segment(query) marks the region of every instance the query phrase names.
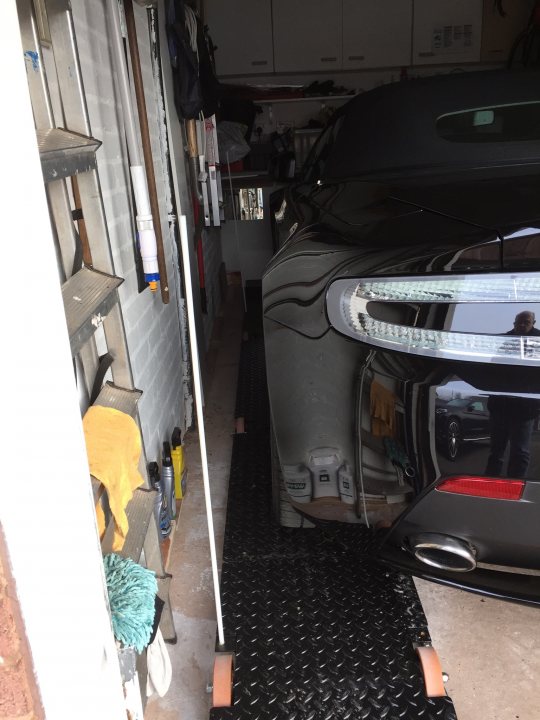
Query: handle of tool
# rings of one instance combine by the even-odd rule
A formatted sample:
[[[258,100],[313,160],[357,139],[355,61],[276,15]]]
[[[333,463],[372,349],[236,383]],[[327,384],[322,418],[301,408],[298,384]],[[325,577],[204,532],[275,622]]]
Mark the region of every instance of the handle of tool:
[[[188,153],[190,158],[194,158],[198,156],[197,136],[196,125],[196,121],[193,119],[189,119],[185,121],[188,147]]]

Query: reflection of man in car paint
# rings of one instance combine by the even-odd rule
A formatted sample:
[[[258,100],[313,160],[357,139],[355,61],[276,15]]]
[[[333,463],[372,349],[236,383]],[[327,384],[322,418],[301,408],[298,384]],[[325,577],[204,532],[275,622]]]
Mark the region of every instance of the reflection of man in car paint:
[[[525,310],[519,313],[515,317],[513,329],[505,334],[509,335],[532,336],[540,336],[540,330],[534,327],[535,323],[535,312]]]
[[[529,463],[531,435],[535,421],[540,413],[540,401],[533,398],[501,396],[490,396],[488,403],[488,409],[490,413],[491,439],[491,449],[486,468],[486,476],[501,476],[506,448],[510,443],[510,450],[506,475],[512,478],[521,478],[526,475]],[[535,323],[535,314],[530,311],[522,311],[516,315],[513,327],[506,335],[533,336],[540,336],[540,330],[534,327]]]

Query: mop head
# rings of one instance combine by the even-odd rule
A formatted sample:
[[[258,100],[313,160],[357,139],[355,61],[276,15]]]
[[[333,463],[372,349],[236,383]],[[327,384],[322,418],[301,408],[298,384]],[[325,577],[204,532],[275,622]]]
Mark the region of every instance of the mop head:
[[[125,645],[135,647],[138,653],[142,652],[149,642],[153,627],[155,612],[155,599],[157,592],[157,583],[154,572],[142,567],[130,559],[122,557],[116,554],[107,554],[104,559],[105,574],[112,619],[113,630],[115,637]]]

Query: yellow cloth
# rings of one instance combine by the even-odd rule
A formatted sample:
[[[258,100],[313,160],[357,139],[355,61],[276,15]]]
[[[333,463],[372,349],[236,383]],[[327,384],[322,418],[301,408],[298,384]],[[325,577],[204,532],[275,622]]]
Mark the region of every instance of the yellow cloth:
[[[83,419],[83,425],[90,469],[91,474],[98,480],[107,491],[109,504],[115,523],[113,550],[118,551],[122,549],[128,530],[128,522],[125,509],[132,496],[135,489],[143,484],[144,480],[138,470],[142,447],[139,428],[131,416],[112,408],[93,406],[88,409]],[[101,539],[105,531],[105,518],[101,504],[98,499],[95,510]]]
[[[376,381],[372,381],[370,392],[370,408],[372,431],[373,435],[381,437],[395,437],[395,432],[396,421],[395,412],[396,398],[395,394]]]

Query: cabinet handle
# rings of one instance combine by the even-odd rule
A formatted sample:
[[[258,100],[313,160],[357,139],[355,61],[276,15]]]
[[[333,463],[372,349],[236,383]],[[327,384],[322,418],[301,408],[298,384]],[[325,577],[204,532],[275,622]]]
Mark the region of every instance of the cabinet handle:
[[[361,61],[365,60],[365,56],[361,55],[352,55],[347,58],[351,61]]]
[[[321,62],[333,62],[337,61],[337,57],[322,57],[320,58]]]
[[[418,53],[419,57],[434,57],[436,53],[432,52],[420,52]]]
[[[255,60],[257,61],[252,61],[251,64],[253,66],[263,66],[268,64],[268,61],[266,60]]]

